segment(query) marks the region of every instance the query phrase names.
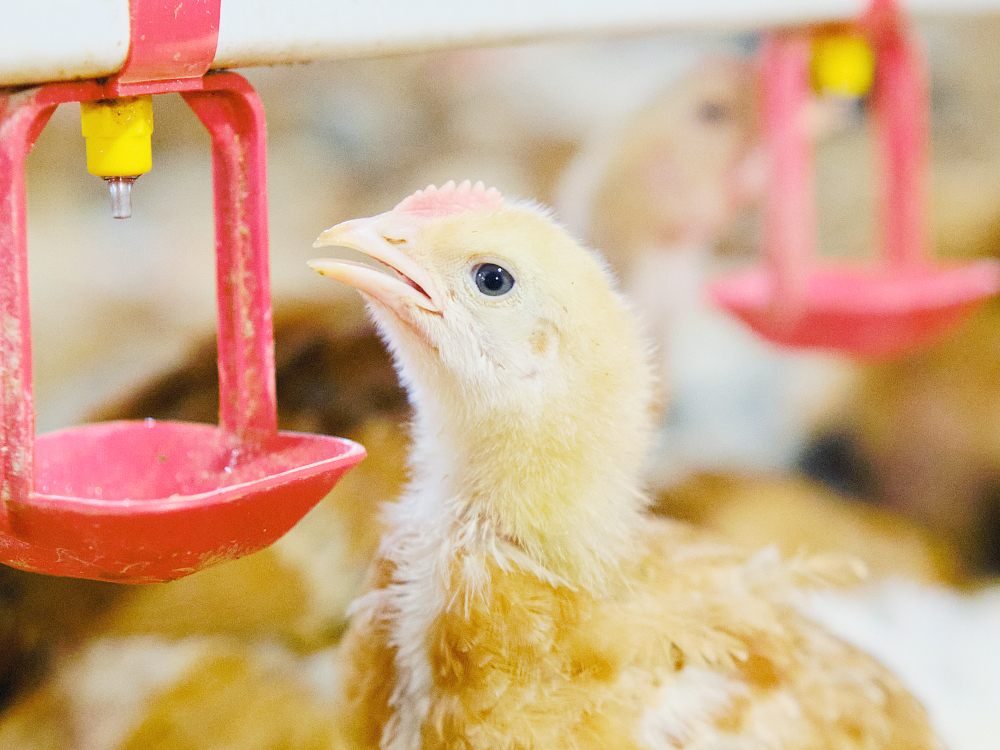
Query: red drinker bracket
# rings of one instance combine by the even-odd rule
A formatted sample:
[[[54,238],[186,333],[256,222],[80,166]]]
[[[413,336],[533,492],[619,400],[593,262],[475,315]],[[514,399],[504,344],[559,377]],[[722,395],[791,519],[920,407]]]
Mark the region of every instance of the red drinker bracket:
[[[365,456],[362,446],[341,438],[277,431],[268,259],[264,110],[248,81],[231,72],[206,72],[215,53],[219,1],[183,3],[189,14],[174,18],[175,3],[169,4],[132,0],[132,47],[123,73],[108,81],[60,82],[22,90],[0,90],[0,503],[0,562],[33,572],[133,583],[170,580],[261,549],[277,540],[330,491],[341,475]],[[211,135],[217,262],[220,419],[219,426],[150,420],[89,425],[34,436],[27,253],[24,160],[58,104],[179,91]]]
[[[965,319],[980,303],[1000,290],[1000,268],[994,260],[948,265],[934,264],[927,251],[925,198],[929,149],[927,85],[922,54],[911,30],[893,0],[875,0],[866,17],[856,24],[874,49],[876,66],[871,103],[881,162],[881,259],[875,266],[820,265],[815,256],[816,230],[812,154],[804,109],[809,96],[810,33],[798,30],[771,34],[764,44],[762,62],[765,137],[771,168],[764,240],[768,259],[767,266],[717,281],[709,291],[714,300],[768,339],[787,346],[824,348],[871,360],[890,359],[926,345]]]

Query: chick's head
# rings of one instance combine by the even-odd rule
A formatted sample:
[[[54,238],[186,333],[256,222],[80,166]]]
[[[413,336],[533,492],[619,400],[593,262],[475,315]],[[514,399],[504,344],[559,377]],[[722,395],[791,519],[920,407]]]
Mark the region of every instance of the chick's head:
[[[360,289],[397,360],[408,387],[420,389],[420,383],[468,404],[468,399],[488,408],[521,404],[536,408],[538,399],[549,400],[573,390],[583,399],[604,378],[608,389],[626,388],[642,391],[643,350],[630,328],[634,327],[599,257],[576,244],[541,208],[528,203],[507,203],[497,191],[478,184],[449,185],[417,192],[390,211],[370,218],[345,222],[321,234],[316,245],[347,245],[390,267],[396,274],[340,260],[312,261],[313,269]],[[622,360],[639,359],[631,371]]]

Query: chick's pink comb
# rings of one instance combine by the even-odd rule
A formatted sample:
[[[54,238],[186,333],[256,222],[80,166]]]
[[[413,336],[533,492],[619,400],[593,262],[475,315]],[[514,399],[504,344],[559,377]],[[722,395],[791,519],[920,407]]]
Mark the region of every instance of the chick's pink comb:
[[[409,196],[402,201],[393,209],[392,213],[414,215],[424,220],[433,220],[473,210],[497,210],[503,208],[504,202],[499,191],[495,188],[486,188],[482,181],[473,184],[467,180],[456,186],[455,181],[450,181],[440,188],[432,185]]]

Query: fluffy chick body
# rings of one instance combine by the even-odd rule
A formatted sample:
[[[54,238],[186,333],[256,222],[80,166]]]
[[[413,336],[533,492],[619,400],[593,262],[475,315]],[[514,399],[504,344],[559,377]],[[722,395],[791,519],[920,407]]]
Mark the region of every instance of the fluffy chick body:
[[[486,561],[487,585],[464,574],[467,561],[457,554],[448,568],[447,590],[430,612],[425,599],[416,613],[400,601],[405,594],[422,599],[423,586],[400,581],[400,568],[386,554],[376,566],[370,593],[358,603],[355,619],[342,647],[343,725],[347,746],[362,748],[704,748],[742,750],[753,748],[839,750],[862,748],[924,749],[938,747],[920,706],[894,677],[868,657],[798,613],[787,601],[790,586],[817,584],[815,569],[786,566],[771,555],[744,556],[678,523],[651,522],[637,541],[638,553],[623,567],[621,583],[599,594],[551,584],[525,570]]]
[[[796,591],[845,572],[819,561],[785,564],[768,552],[747,556],[677,523],[649,518],[638,480],[652,432],[652,375],[645,341],[599,257],[580,247],[537,206],[504,202],[494,191],[466,184],[421,192],[386,214],[337,226],[321,236],[320,243],[353,246],[400,271],[404,281],[389,281],[377,272],[324,260],[313,267],[360,288],[391,350],[414,407],[412,478],[405,496],[388,510],[388,531],[341,650],[345,743],[360,748],[654,748],[922,749],[938,747],[920,706],[884,668],[798,613],[793,604]],[[476,288],[477,270],[507,268],[515,282],[501,295]]]

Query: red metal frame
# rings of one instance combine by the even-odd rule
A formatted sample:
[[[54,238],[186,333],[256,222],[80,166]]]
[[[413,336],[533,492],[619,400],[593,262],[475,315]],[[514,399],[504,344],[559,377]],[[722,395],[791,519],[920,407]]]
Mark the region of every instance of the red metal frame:
[[[131,0],[132,48],[121,75],[106,81],[61,82],[24,90],[0,90],[0,502],[0,562],[37,572],[137,583],[167,580],[261,549],[279,538],[331,489],[341,475],[365,456],[361,446],[339,438],[277,431],[268,261],[265,121],[259,98],[245,78],[226,72],[204,74],[213,59],[218,30],[219,0],[197,0],[179,5],[158,0]],[[148,93],[179,92],[211,134],[216,238],[220,399],[220,427],[170,422],[118,422],[64,430],[34,438],[24,161],[58,104]]]
[[[168,86],[182,95],[211,134],[215,209],[219,336],[220,426],[240,443],[255,443],[277,430],[267,231],[266,164],[265,126],[262,105],[248,81],[234,73],[219,73],[186,82],[173,80]],[[0,376],[0,440],[3,470],[1,497],[25,496],[33,486],[31,451],[34,417],[32,391],[30,312],[28,301],[26,211],[23,162],[58,104],[110,98],[109,86],[89,81],[52,84],[0,98],[0,177],[7,177],[0,182],[0,305],[4,324],[0,334],[0,354],[4,363]]]
[[[221,0],[130,0],[130,49],[124,66],[115,79],[120,84],[132,84],[186,78],[199,78],[209,70],[217,49]]]

